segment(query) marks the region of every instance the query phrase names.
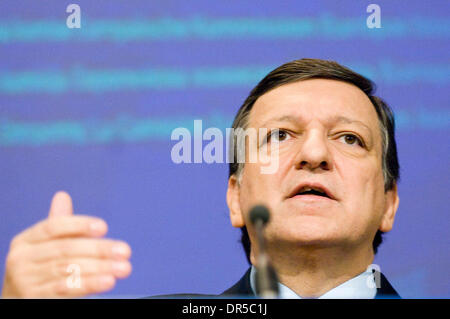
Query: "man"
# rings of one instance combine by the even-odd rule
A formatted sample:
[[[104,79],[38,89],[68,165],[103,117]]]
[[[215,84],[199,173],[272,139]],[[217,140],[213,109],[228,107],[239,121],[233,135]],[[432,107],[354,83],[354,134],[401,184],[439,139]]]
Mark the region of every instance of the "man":
[[[272,211],[272,220],[266,228],[267,251],[279,276],[282,297],[296,298],[301,297],[347,298],[400,297],[382,274],[364,271],[372,262],[383,233],[391,230],[399,202],[396,183],[399,178],[399,170],[394,133],[394,121],[391,110],[382,100],[372,95],[374,87],[369,80],[333,62],[310,59],[304,59],[285,64],[268,74],[252,91],[235,118],[233,128],[244,127],[275,129],[276,135],[269,133],[267,144],[274,138],[279,144],[279,168],[275,174],[260,174],[262,163],[231,163],[227,197],[232,226],[242,228],[242,240],[249,262],[255,265],[255,255],[249,243],[256,240],[254,231],[250,228],[247,233],[248,213],[252,206],[263,203]],[[224,294],[254,294],[254,270],[253,266],[237,284]],[[378,287],[372,284],[375,279]]]
[[[372,95],[372,82],[334,62],[310,59],[302,59],[285,64],[271,72],[253,89],[236,116],[233,128],[267,128],[267,136],[257,138],[265,144],[278,143],[278,169],[270,174],[261,174],[262,162],[231,163],[227,197],[232,226],[242,228],[244,246],[249,260],[254,266],[256,253],[251,244],[255,241],[255,233],[248,223],[248,212],[256,204],[265,204],[271,210],[271,220],[266,229],[267,252],[278,275],[281,298],[317,297],[326,298],[371,298],[383,296],[398,297],[397,293],[380,273],[366,272],[381,241],[381,233],[391,230],[399,201],[396,184],[399,177],[399,171],[394,134],[394,121],[389,107],[380,99]],[[112,288],[116,279],[128,276],[131,271],[129,260],[131,250],[127,244],[97,238],[105,235],[107,226],[104,221],[85,216],[72,216],[72,201],[66,193],[60,192],[53,197],[49,218],[24,231],[13,239],[7,259],[4,285],[2,293],[4,297],[75,297],[105,291]],[[255,295],[254,270],[252,266],[236,285],[225,291],[222,295]],[[82,284],[78,289],[70,288],[66,268],[71,265],[80,265]]]

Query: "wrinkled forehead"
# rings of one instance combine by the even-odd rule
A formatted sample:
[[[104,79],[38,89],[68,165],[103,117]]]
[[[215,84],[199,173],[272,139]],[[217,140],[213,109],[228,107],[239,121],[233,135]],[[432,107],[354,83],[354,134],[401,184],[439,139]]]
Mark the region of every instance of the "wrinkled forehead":
[[[267,126],[265,124],[278,119],[288,117],[296,118],[298,122],[306,125],[313,120],[318,120],[325,124],[333,124],[332,122],[340,118],[346,118],[361,122],[371,129],[376,137],[379,135],[379,123],[376,111],[370,100],[364,92],[357,87],[349,83],[335,80],[323,79],[311,79],[291,83],[280,86],[266,93],[257,99],[250,113],[248,121],[248,126],[257,128]]]

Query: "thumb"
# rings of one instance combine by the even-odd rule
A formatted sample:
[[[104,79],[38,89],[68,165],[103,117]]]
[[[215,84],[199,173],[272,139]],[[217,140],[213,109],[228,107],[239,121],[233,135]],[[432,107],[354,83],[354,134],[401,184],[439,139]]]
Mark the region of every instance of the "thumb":
[[[67,192],[61,191],[59,191],[53,196],[49,212],[49,218],[55,217],[58,216],[69,216],[73,214],[73,209],[72,200],[70,196]]]

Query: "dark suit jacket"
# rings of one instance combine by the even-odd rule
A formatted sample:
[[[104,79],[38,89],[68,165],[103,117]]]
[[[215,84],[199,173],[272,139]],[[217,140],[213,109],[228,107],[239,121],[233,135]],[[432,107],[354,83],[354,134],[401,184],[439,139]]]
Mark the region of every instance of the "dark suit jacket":
[[[226,297],[227,296],[255,296],[251,288],[250,281],[250,267],[242,278],[234,285],[228,289],[223,292],[220,296]],[[374,276],[380,275],[380,288],[377,288],[377,293],[374,299],[380,299],[387,298],[391,299],[396,298],[398,299],[401,298],[383,274],[375,271]]]
[[[154,299],[177,298],[183,299],[198,298],[258,298],[253,292],[251,288],[250,281],[250,272],[251,268],[249,268],[239,281],[231,287],[219,295],[191,294],[180,294],[160,295],[146,298]],[[374,299],[399,299],[401,298],[383,274],[375,271],[374,275],[380,275],[380,288],[377,288],[377,293]]]

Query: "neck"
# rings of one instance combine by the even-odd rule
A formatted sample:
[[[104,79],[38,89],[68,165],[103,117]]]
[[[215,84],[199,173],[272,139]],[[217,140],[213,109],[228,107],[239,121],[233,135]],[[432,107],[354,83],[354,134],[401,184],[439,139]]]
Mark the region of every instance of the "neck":
[[[354,247],[350,248],[338,247],[312,247],[314,246],[288,247],[282,250],[278,244],[276,249],[272,246],[267,247],[267,250],[281,283],[290,288],[300,296],[305,297],[318,297],[348,280],[358,275],[366,270],[368,265],[372,263],[374,256],[371,246]]]

